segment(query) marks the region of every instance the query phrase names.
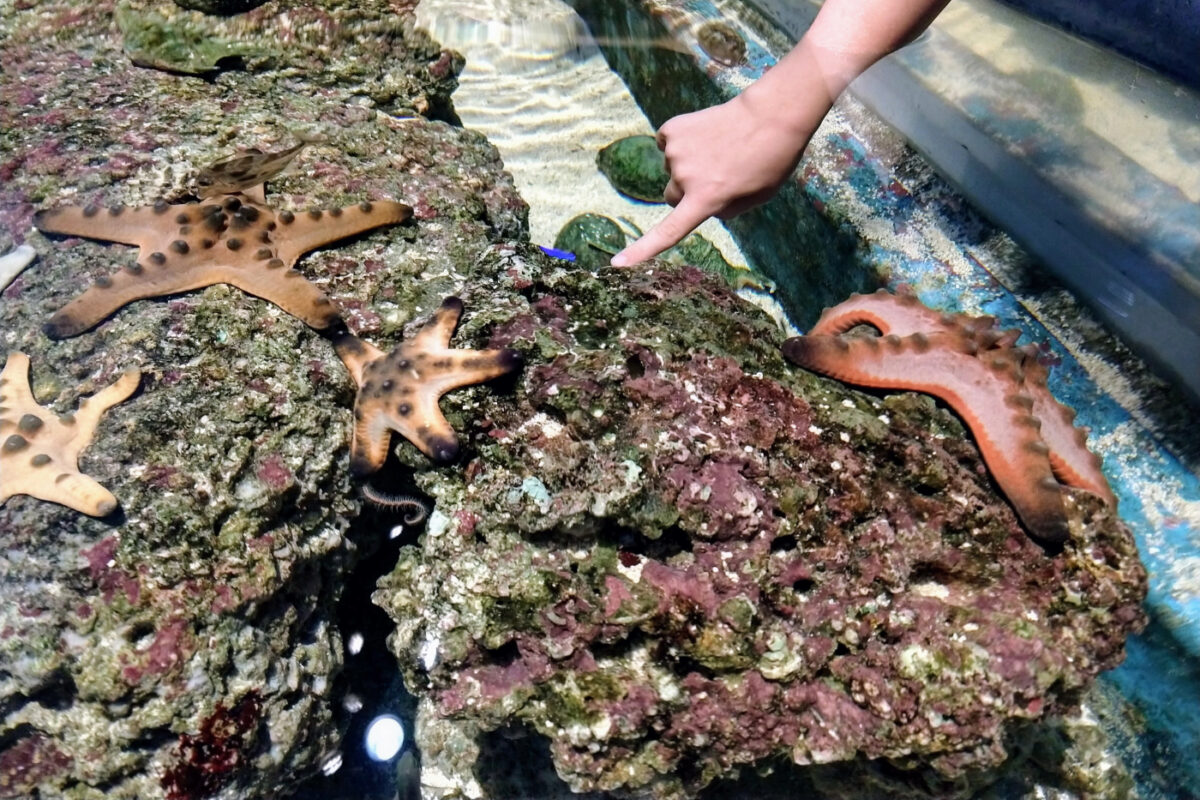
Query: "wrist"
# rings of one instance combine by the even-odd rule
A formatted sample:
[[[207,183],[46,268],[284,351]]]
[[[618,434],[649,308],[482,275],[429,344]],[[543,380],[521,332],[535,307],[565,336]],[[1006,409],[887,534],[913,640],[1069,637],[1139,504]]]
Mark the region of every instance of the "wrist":
[[[740,112],[755,120],[757,124],[780,131],[804,143],[815,131],[839,94],[853,76],[844,79],[837,71],[831,71],[828,65],[802,41],[795,49],[731,101],[740,106]]]

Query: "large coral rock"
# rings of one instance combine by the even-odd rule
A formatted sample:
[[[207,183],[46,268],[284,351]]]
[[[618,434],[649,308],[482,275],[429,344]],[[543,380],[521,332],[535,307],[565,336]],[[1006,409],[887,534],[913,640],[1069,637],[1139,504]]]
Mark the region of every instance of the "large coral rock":
[[[780,331],[721,284],[692,268],[587,271],[508,251],[480,264],[471,285],[480,307],[469,342],[522,349],[527,365],[513,395],[481,394],[473,416],[486,422],[464,444],[468,462],[462,472],[418,471],[417,480],[437,501],[426,534],[403,554],[374,597],[397,623],[392,644],[410,687],[422,696],[418,731],[429,794],[477,797],[510,762],[478,757],[497,731],[547,740],[555,768],[574,791],[609,790],[655,797],[685,797],[749,764],[848,765],[837,780],[865,797],[867,760],[887,759],[893,767],[876,775],[891,792],[908,780],[944,795],[987,779],[1021,728],[1070,706],[1098,672],[1120,663],[1125,635],[1141,626],[1145,576],[1129,531],[1101,501],[1080,491],[1067,492],[1071,536],[1061,554],[1047,553],[1026,534],[994,487],[958,420],[922,395],[868,396],[786,365],[779,353]]]
[[[241,145],[269,148],[292,143],[284,124],[323,134],[267,192],[268,203],[293,210],[386,198],[413,204],[417,219],[306,256],[297,267],[342,306],[355,332],[388,347],[408,321],[459,289],[455,270],[495,238],[522,234],[525,210],[495,152],[480,136],[413,114],[448,107],[457,59],[414,31],[404,4],[355,2],[269,3],[240,18],[280,52],[277,61],[203,80],[134,65],[123,50],[111,3],[7,3],[0,5],[4,65],[0,127],[0,239],[32,244],[40,258],[0,294],[0,355],[15,349],[30,354],[37,400],[62,412],[133,366],[144,373],[140,393],[106,413],[79,466],[112,491],[122,505],[118,517],[99,520],[21,495],[0,507],[0,797],[140,798],[277,797],[339,746],[336,690],[343,649],[333,611],[357,557],[344,536],[360,505],[346,463],[355,387],[329,343],[278,308],[226,286],[134,303],[88,332],[56,343],[40,331],[50,314],[97,279],[134,262],[135,247],[38,234],[29,227],[34,210],[61,204],[152,204],[158,195],[182,199],[197,168]],[[122,9],[153,9],[165,20],[188,14],[167,3],[137,2]]]

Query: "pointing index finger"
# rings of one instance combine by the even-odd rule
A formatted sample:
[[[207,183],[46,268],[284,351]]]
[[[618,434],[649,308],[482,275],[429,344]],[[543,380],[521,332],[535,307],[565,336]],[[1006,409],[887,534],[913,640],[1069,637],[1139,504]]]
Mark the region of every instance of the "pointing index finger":
[[[676,208],[661,221],[633,243],[612,258],[611,262],[612,266],[627,266],[647,260],[674,246],[694,230],[711,215],[712,211],[697,203],[690,203],[685,195]]]

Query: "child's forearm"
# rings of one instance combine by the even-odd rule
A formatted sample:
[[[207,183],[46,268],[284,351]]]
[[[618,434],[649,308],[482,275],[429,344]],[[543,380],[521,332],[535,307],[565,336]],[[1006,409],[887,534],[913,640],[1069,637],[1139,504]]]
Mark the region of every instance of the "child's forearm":
[[[816,20],[795,48],[748,88],[724,104],[672,118],[660,128],[658,138],[670,176],[663,197],[675,209],[661,222],[611,260],[615,266],[629,265],[647,259],[673,246],[711,215],[727,218],[767,201],[794,170],[806,145],[839,94],[861,71],[922,32],[949,0],[826,0]]]
[[[920,35],[950,0],[826,0],[815,20],[795,48],[741,95],[760,113],[769,113],[799,135],[810,135],[839,94],[861,73],[877,61]]]

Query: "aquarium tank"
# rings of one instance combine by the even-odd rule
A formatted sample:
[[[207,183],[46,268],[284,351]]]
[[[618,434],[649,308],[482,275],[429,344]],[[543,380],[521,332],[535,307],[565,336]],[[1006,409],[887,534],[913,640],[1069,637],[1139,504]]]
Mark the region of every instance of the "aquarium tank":
[[[833,800],[1186,800],[1200,793],[1200,163],[1200,8],[1194,2],[765,0],[0,0],[0,800],[492,800],[794,798]]]

